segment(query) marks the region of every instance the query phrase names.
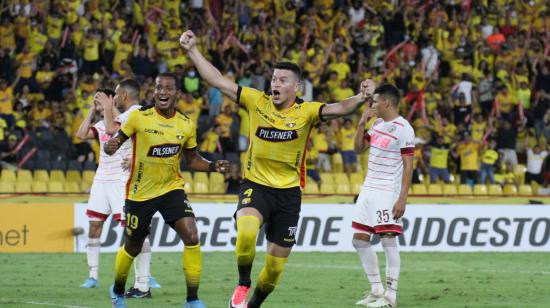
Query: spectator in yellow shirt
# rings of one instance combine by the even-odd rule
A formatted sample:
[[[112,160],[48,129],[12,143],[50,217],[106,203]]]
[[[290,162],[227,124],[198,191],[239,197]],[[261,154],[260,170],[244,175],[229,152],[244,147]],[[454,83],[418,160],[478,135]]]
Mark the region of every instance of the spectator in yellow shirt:
[[[499,155],[496,149],[496,140],[491,140],[483,151],[481,156],[480,179],[480,184],[485,184],[488,176],[490,184],[495,184],[494,167],[495,164],[498,160]]]
[[[343,123],[343,125],[339,132],[340,138],[340,142],[341,146],[340,148],[343,160],[344,167],[344,171],[349,174],[349,173],[356,172],[357,168],[357,156],[354,150],[355,133],[355,129],[352,124],[352,119],[346,118]]]
[[[14,92],[13,90],[19,81],[20,80],[19,75],[10,86],[7,81],[8,80],[0,79],[0,118],[3,118],[6,122],[9,128],[13,127],[15,123],[15,119],[13,114],[14,96]]]
[[[473,142],[471,136],[469,132],[463,132],[463,140],[455,149],[452,153],[454,158],[460,157],[460,170],[461,184],[474,184],[478,182],[479,178],[479,156],[480,144],[477,142]]]
[[[500,115],[500,118],[507,121],[512,121],[514,117],[514,111],[516,103],[516,99],[514,95],[510,92],[506,86],[502,86],[497,94],[495,98],[497,109],[497,115]]]
[[[443,143],[443,137],[437,137],[430,145],[430,159],[429,163],[430,183],[436,183],[440,179],[446,183],[450,183],[450,176],[448,166],[449,146],[444,144]]]

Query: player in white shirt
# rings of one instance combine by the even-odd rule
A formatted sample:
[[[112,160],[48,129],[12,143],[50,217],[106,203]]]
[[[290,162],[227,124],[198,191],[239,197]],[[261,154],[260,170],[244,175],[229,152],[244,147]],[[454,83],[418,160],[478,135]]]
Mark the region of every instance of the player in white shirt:
[[[414,148],[414,131],[408,121],[399,115],[398,106],[400,99],[399,90],[395,87],[387,84],[379,87],[375,90],[372,99],[372,106],[365,111],[358,125],[355,141],[355,152],[359,154],[370,148],[367,175],[355,206],[355,211],[352,226],[354,232],[353,239],[353,245],[358,253],[371,287],[369,294],[355,304],[370,307],[396,307],[396,296],[400,267],[400,257],[397,245],[396,236],[402,233],[402,223],[401,218],[405,211],[405,206],[409,188],[412,180]],[[372,234],[379,234],[386,258],[386,291],[383,285],[380,276],[377,256],[370,242]],[[377,117],[370,129],[366,130],[365,125],[372,118]]]
[[[130,112],[140,108],[137,103],[139,99],[139,83],[133,80],[125,80],[120,83],[115,90],[98,90],[94,98],[94,107],[90,113],[103,112],[104,119],[90,127],[94,114],[88,116],[81,125],[77,134],[82,139],[98,139],[101,147],[99,165],[92,186],[87,211],[90,222],[87,257],[90,277],[80,286],[84,288],[93,288],[98,286],[97,280],[99,263],[100,239],[103,223],[110,214],[123,225],[125,218],[123,212],[125,186],[130,172],[123,168],[123,160],[132,155],[131,142],[122,145],[120,154],[109,156],[102,151],[104,145],[127,119]],[[135,286],[129,290],[129,297],[147,298],[152,296],[149,289],[150,284],[155,287],[160,287],[150,276],[150,268],[151,252],[148,238],[143,246],[142,252],[138,256],[136,264],[136,279]],[[118,109],[124,111],[120,115]]]

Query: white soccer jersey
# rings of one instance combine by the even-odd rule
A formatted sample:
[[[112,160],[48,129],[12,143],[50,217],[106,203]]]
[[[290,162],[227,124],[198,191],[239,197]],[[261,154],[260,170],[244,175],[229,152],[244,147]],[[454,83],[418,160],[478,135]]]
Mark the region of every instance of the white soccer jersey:
[[[377,119],[371,128],[366,132],[364,137],[370,144],[370,148],[367,175],[363,187],[368,190],[393,192],[399,194],[401,187],[403,168],[402,156],[414,156],[414,143],[415,135],[412,127],[407,120],[400,116],[389,122],[385,122],[381,119]]]
[[[131,141],[128,140],[122,144],[119,150],[112,155],[107,155],[104,151],[104,144],[112,137],[106,133],[105,123],[103,119],[91,127],[95,135],[99,140],[100,146],[100,154],[99,163],[94,180],[100,182],[121,182],[126,183],[129,176],[129,171],[124,171],[121,164],[124,158],[132,155]],[[119,125],[123,124],[128,118],[129,113],[141,107],[138,105],[133,105],[126,111],[116,117],[115,122]]]

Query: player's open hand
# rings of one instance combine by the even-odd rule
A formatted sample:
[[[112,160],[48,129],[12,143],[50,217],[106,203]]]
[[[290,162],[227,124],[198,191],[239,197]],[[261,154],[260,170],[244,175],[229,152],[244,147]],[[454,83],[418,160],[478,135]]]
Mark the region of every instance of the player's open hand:
[[[104,110],[108,108],[112,108],[114,101],[112,96],[107,96],[105,93],[101,92],[97,92],[94,97],[94,100],[98,102],[102,107],[103,105]]]
[[[216,172],[223,173],[223,174],[228,173],[230,169],[230,165],[229,161],[225,160],[218,160],[215,162],[215,166]]]
[[[362,82],[360,88],[361,95],[365,98],[371,97],[373,95],[376,88],[376,85],[374,81],[370,79],[368,79],[363,81]]]
[[[196,46],[196,39],[195,34],[190,30],[186,30],[188,31],[183,32],[181,36],[179,41],[181,46],[187,51],[189,51]]]
[[[399,198],[396,202],[393,208],[392,213],[393,219],[396,220],[400,218],[404,215],[406,204],[406,200],[404,199]]]
[[[117,138],[111,138],[105,143],[104,150],[106,154],[111,155],[113,154],[119,149],[120,145],[120,140]]]
[[[124,171],[126,171],[130,170],[131,165],[131,161],[132,157],[130,156],[126,157],[124,157],[121,163],[121,166]]]

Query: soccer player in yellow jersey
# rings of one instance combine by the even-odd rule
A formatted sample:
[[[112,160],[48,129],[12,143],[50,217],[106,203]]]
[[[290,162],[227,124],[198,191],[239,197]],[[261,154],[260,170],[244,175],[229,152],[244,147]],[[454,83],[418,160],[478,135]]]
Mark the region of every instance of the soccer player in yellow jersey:
[[[361,85],[361,92],[339,103],[327,104],[316,102],[304,102],[295,96],[301,82],[301,70],[296,64],[285,62],[276,64],[272,77],[270,94],[246,87],[240,87],[235,82],[225,78],[213,65],[206,60],[197,48],[195,35],[190,31],[185,31],[180,38],[180,44],[187,51],[187,55],[202,77],[213,87],[220,89],[225,95],[245,108],[249,114],[249,133],[250,139],[244,163],[244,179],[241,185],[236,215],[237,225],[236,251],[239,276],[239,282],[229,303],[229,307],[245,307],[251,283],[250,274],[255,254],[256,239],[260,226],[265,223],[268,244],[265,264],[260,274],[254,294],[248,303],[249,308],[259,307],[276,286],[295,241],[296,230],[301,206],[301,189],[304,185],[305,177],[306,144],[312,127],[318,122],[350,114],[357,110],[374,90],[375,86],[373,81],[364,81]]]
[[[149,225],[154,214],[159,211],[167,224],[173,228],[184,242],[183,266],[187,287],[187,301],[184,306],[188,308],[201,308],[205,306],[197,295],[202,267],[198,234],[194,214],[183,188],[185,183],[179,171],[181,156],[184,155],[189,168],[198,171],[215,171],[225,173],[229,171],[229,161],[222,160],[211,162],[198,155],[196,137],[196,127],[188,117],[176,111],[177,77],[170,73],[162,73],[155,79],[154,106],[144,108],[132,112],[117,134],[106,143],[105,152],[110,155],[116,152],[127,139],[132,138],[133,152],[130,176],[126,186],[126,197],[125,212],[127,224],[125,231],[125,243],[116,256],[115,269],[115,282],[110,291],[114,308],[124,307],[124,288],[131,264],[141,250],[143,242],[149,231]]]

